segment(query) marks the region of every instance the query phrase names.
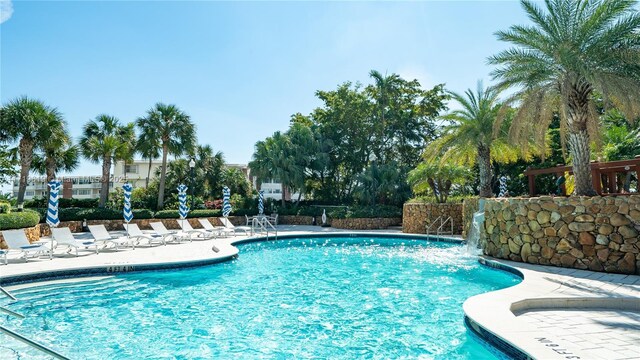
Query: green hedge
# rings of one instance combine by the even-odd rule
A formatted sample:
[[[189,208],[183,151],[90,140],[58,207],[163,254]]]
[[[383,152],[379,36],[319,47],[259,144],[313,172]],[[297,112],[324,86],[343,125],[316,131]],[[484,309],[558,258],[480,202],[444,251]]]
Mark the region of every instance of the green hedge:
[[[106,208],[59,208],[59,217],[60,221],[81,221],[85,219],[88,220],[119,220],[124,218],[121,210],[118,210]],[[153,211],[146,209],[133,210],[134,219],[148,219],[153,218]],[[29,209],[40,215],[40,222],[44,222],[46,218],[47,208],[35,208],[33,209]]]
[[[59,208],[98,208],[99,199],[85,199],[63,198],[59,198]],[[25,201],[25,208],[46,208],[48,205],[48,200],[44,198],[38,198],[34,199]]]
[[[36,225],[40,222],[40,217],[38,213],[34,211],[29,210],[25,210],[21,212],[14,212],[7,214],[0,214],[0,230],[19,229],[21,228],[32,227]]]
[[[402,209],[394,206],[378,205],[376,206],[358,207],[342,208],[333,210],[329,212],[328,216],[332,218],[342,219],[343,218],[393,218],[402,217]]]

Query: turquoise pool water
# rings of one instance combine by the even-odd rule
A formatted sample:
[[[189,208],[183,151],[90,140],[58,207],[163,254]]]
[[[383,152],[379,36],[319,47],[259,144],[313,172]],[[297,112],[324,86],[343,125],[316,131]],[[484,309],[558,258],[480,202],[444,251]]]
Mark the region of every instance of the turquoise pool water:
[[[259,359],[315,358],[319,359],[494,359],[499,356],[477,340],[463,324],[462,302],[470,296],[514,285],[520,281],[516,276],[479,265],[474,257],[467,256],[460,245],[388,238],[317,238],[288,240],[240,245],[240,255],[236,260],[212,266],[172,271],[145,272],[120,275],[96,281],[28,288],[13,292],[22,300],[9,307],[27,316],[24,320],[5,318],[2,322],[74,359]],[[38,358],[34,352],[0,334],[0,358]]]

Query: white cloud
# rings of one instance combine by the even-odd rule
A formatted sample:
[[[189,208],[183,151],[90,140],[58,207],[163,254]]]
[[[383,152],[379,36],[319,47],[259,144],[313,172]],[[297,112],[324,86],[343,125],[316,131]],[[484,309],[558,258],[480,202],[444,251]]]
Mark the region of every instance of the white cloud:
[[[410,81],[416,79],[419,81],[423,89],[429,89],[438,84],[433,80],[433,78],[423,67],[414,65],[410,65],[406,66],[401,66],[397,72],[403,79]]]
[[[6,21],[12,16],[13,12],[13,8],[12,1],[10,0],[0,0],[0,24],[5,22]]]

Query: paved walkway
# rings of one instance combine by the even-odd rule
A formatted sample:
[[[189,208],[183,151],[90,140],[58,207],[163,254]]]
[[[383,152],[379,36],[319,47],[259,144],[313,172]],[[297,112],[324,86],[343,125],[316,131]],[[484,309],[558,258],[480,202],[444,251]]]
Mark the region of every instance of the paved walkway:
[[[513,287],[472,297],[464,303],[465,314],[485,329],[537,359],[640,359],[640,276],[603,273],[494,260],[495,262],[513,267],[521,271],[524,276],[523,282]]]

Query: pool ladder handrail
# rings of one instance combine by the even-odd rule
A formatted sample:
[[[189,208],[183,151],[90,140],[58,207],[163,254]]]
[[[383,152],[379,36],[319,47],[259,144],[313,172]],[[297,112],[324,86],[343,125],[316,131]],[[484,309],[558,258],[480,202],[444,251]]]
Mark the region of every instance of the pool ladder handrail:
[[[0,332],[1,332],[21,342],[54,358],[62,360],[69,360],[71,359],[47,347],[24,336],[14,331],[9,329],[2,325],[0,325]],[[1,306],[0,307],[0,311],[14,317],[22,319],[26,317],[25,316]],[[14,303],[19,300],[7,290],[0,286],[0,293],[11,299]]]
[[[451,216],[449,216],[443,221],[442,221],[440,226],[437,230],[437,236],[445,234],[453,235],[453,221]],[[450,231],[448,232],[443,231],[444,226],[447,224],[448,221],[450,225]]]
[[[431,230],[434,225],[438,223],[437,222],[441,220],[442,216],[439,216],[436,218],[430,223],[426,226],[426,234],[428,238],[431,233]],[[437,234],[437,229],[436,231],[436,236]]]
[[[275,235],[275,239],[277,240],[277,231],[276,227],[272,224],[266,216],[261,217],[255,217],[252,219],[251,234],[252,235],[257,233],[256,229],[260,229],[259,233],[266,232],[267,241],[269,238],[269,229],[272,229]]]

